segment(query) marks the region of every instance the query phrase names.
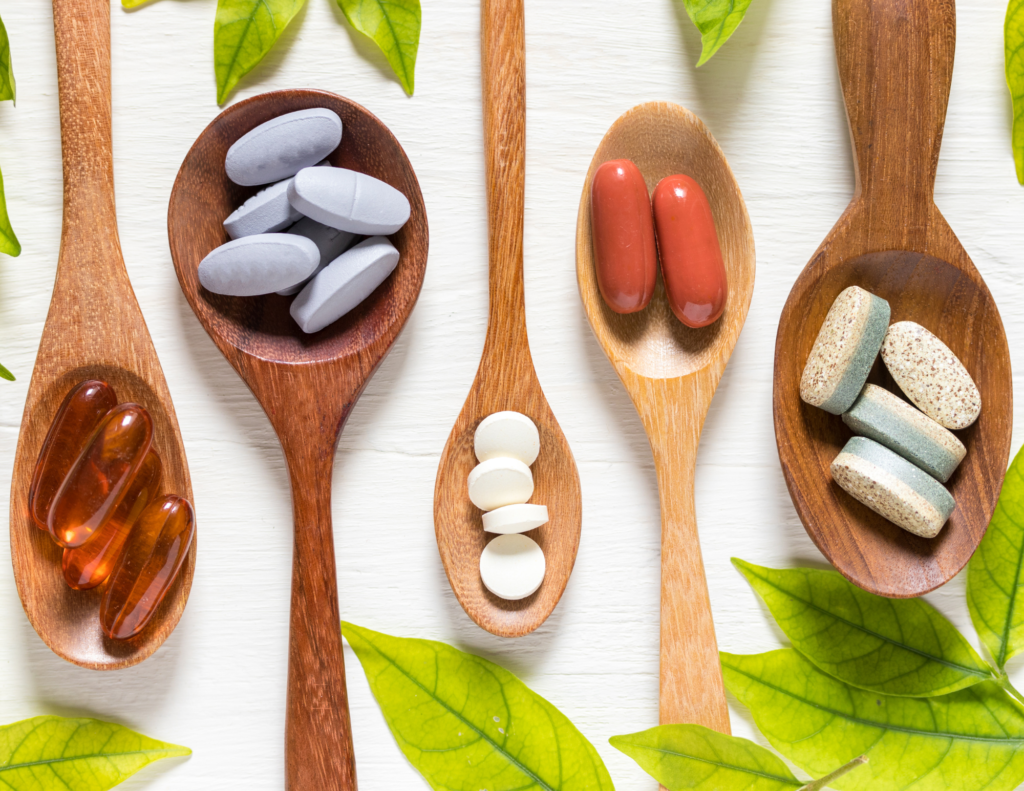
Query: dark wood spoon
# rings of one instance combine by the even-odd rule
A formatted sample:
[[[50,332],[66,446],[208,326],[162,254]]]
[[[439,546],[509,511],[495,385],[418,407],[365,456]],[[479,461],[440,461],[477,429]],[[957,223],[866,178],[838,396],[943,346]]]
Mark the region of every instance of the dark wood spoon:
[[[14,462],[10,506],[10,537],[15,579],[26,614],[43,641],[59,656],[82,667],[105,670],[129,667],[149,657],[175,629],[187,601],[195,568],[196,542],[171,590],[144,631],[127,641],[109,640],[100,629],[99,604],[106,586],[76,592],[66,585],[61,569],[62,550],[32,522],[27,503],[31,479],[44,438],[64,397],[78,382],[93,378],[107,381],[121,400],[140,403],[150,412],[154,427],[154,446],[163,461],[163,491],[193,499],[187,463],[174,408],[156,352],[127,275],[118,236],[114,194],[111,121],[110,46],[110,0],[53,0],[64,178],[64,205],[60,252],[55,285],[30,384]]]
[[[356,781],[342,648],[331,515],[331,484],[335,450],[343,426],[363,388],[391,346],[413,308],[423,282],[428,248],[428,230],[424,204],[416,175],[402,147],[380,120],[356,103],[325,91],[289,90],[260,95],[229,107],[207,127],[186,156],[174,185],[167,216],[171,251],[181,288],[202,325],[262,405],[283,446],[291,478],[295,522],[285,751],[286,788],[296,791],[355,791]],[[252,128],[283,113],[322,106],[338,113],[345,127],[342,142],[329,159],[332,165],[361,171],[393,185],[409,198],[412,208],[410,220],[391,240],[402,256],[395,272],[359,307],[317,334],[305,335],[289,317],[289,297],[238,298],[215,295],[200,287],[196,267],[211,250],[228,240],[221,221],[256,190],[235,185],[225,175],[224,161],[228,147]]]
[[[871,592],[890,597],[915,597],[941,586],[964,567],[984,535],[997,499],[1009,457],[1012,417],[1012,385],[1007,341],[997,307],[981,276],[934,203],[934,183],[949,92],[955,44],[955,10],[952,0],[833,0],[833,15],[836,52],[858,170],[854,199],[796,281],[781,316],[776,347],[774,381],[774,422],[780,458],[790,494],[807,532],[824,555],[852,582]],[[913,320],[934,332],[958,356],[979,386],[983,407],[977,423],[957,434],[967,447],[966,458],[948,485],[958,505],[937,539],[921,539],[884,520],[841,490],[831,479],[829,467],[850,435],[841,419],[803,403],[798,395],[801,373],[823,319],[836,296],[849,285],[858,285],[890,301],[893,321]],[[884,366],[878,363],[872,381],[885,381]]]

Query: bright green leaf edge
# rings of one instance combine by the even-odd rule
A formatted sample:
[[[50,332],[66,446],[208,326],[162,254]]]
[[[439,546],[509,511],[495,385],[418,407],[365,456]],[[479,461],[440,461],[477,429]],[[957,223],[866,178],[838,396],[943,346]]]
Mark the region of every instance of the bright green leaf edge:
[[[16,381],[15,377],[7,368],[0,364],[0,377],[9,381]]]
[[[121,0],[122,6],[126,9],[133,9],[141,6],[145,4],[154,1],[152,0]]]
[[[702,42],[702,53],[696,67],[704,65],[725,43],[731,36],[742,21],[752,0],[683,0],[688,15],[701,34]]]
[[[1010,0],[1008,6],[1004,24],[1005,75],[1013,106],[1012,145],[1017,178],[1020,184],[1024,185],[1024,0]]]
[[[339,6],[354,29],[369,37],[378,45],[408,96],[414,93],[416,63],[421,27],[421,11],[420,0],[337,0]]]
[[[15,101],[16,96],[16,86],[11,59],[10,42],[4,23],[0,18],[0,101],[9,100]]]
[[[0,172],[0,251],[14,257],[19,256],[22,250],[21,245],[14,231],[8,215],[2,172]]]
[[[614,791],[613,783],[596,749],[556,707],[533,691],[511,673],[489,661],[435,641],[395,637],[343,622],[341,630],[363,666],[373,694],[401,751],[435,790],[486,788],[491,791]]]
[[[122,726],[93,719],[73,719],[54,716],[41,716],[0,727],[0,785],[12,791],[35,791],[52,788],[66,788],[75,791],[106,791],[157,760],[190,755],[188,748],[151,739]]]
[[[954,626],[923,599],[892,600],[863,591],[832,570],[806,569],[771,569],[733,558],[732,562],[761,597],[795,648],[823,671],[851,685],[893,696],[925,697],[947,694],[996,677],[992,670]]]

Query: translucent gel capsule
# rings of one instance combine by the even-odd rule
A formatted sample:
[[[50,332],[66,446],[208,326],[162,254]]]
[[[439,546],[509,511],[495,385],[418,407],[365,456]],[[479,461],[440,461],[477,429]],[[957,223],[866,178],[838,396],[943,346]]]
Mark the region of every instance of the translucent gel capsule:
[[[81,547],[64,550],[62,565],[65,580],[70,587],[76,590],[86,590],[101,584],[110,574],[114,564],[133,526],[145,508],[157,497],[162,476],[162,464],[156,452],[151,450],[147,455],[138,473],[130,485],[125,496],[111,517]]]
[[[150,449],[152,441],[152,422],[146,410],[137,404],[126,403],[113,408],[103,420],[65,478],[53,500],[48,517],[48,529],[56,542],[66,548],[74,548],[82,545],[110,518],[124,497]]]
[[[116,562],[101,604],[100,617],[102,630],[113,639],[128,639],[143,630],[169,590],[183,564],[193,540],[195,530],[193,509],[188,501],[175,495],[168,495],[151,504],[140,516]]]
[[[114,390],[104,382],[96,380],[86,380],[74,387],[65,398],[54,419],[42,446],[29,491],[29,512],[40,529],[47,530],[48,515],[53,500],[62,482],[92,434],[108,411],[118,404]]]

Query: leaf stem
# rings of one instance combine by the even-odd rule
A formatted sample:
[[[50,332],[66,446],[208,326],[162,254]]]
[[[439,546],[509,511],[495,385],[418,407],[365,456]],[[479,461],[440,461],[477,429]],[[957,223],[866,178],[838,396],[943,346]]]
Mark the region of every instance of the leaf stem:
[[[1002,672],[997,679],[997,683],[1009,694],[1016,699],[1019,703],[1024,704],[1024,695],[1015,688],[1009,680],[1008,675],[1004,672]]]
[[[867,763],[868,759],[865,755],[861,755],[828,775],[817,780],[812,781],[797,790],[800,791],[820,791],[825,788],[828,784],[840,778],[859,766]]]

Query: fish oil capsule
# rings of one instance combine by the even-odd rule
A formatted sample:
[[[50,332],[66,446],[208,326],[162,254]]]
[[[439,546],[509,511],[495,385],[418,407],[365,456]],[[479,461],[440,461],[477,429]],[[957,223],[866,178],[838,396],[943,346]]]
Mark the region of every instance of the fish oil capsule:
[[[94,431],[107,413],[118,404],[114,390],[104,382],[96,380],[86,380],[74,387],[65,398],[54,419],[43,443],[30,487],[28,504],[31,516],[40,529],[46,530],[50,507],[61,484]]]
[[[150,449],[152,442],[152,421],[147,411],[137,404],[127,403],[113,408],[103,420],[65,478],[53,500],[48,517],[48,529],[56,542],[66,548],[80,547],[109,519],[123,499]]]
[[[193,509],[188,501],[175,495],[167,495],[148,506],[140,516],[116,562],[101,604],[100,615],[102,630],[112,639],[128,639],[143,630],[161,603],[179,573],[193,541],[195,529]]]
[[[86,590],[97,586],[107,579],[135,523],[145,508],[156,498],[162,478],[162,463],[157,453],[150,450],[120,504],[109,519],[81,547],[64,550],[62,564],[65,580],[70,587],[76,590]]]

